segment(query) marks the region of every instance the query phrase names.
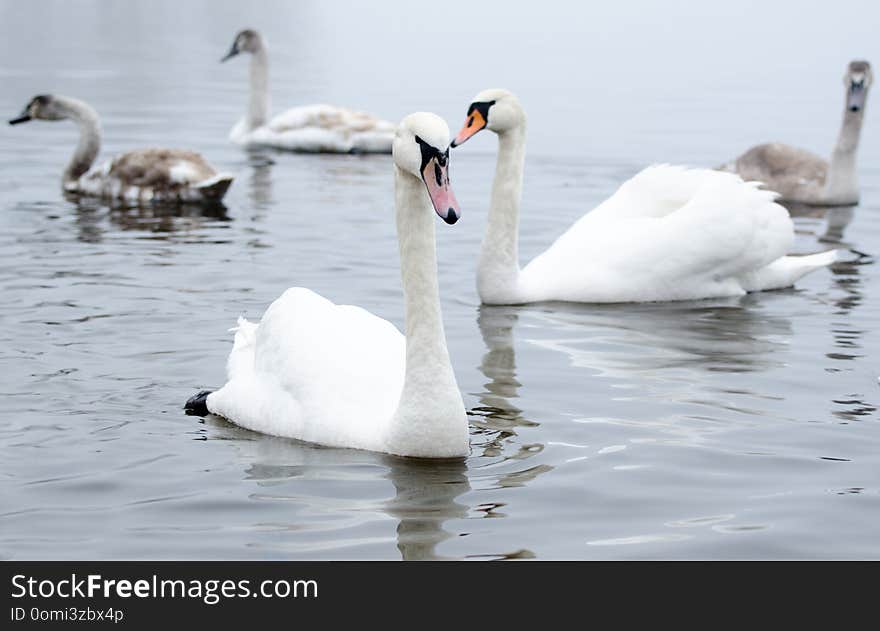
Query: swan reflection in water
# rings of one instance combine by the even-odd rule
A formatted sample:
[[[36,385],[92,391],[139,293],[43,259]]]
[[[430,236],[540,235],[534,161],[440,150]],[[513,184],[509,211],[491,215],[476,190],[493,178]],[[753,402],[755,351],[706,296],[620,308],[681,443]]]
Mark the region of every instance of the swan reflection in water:
[[[811,207],[789,206],[792,217],[824,218],[825,232],[816,235],[819,242],[831,243],[848,250],[847,254],[831,267],[834,286],[838,293],[828,300],[837,308],[833,313],[837,318],[831,322],[830,332],[833,338],[834,349],[826,354],[827,358],[843,364],[826,368],[828,372],[849,371],[853,370],[846,364],[865,356],[864,337],[868,332],[853,319],[853,313],[860,308],[864,301],[863,286],[863,268],[874,263],[874,256],[866,251],[871,245],[862,246],[855,241],[856,233],[845,239],[844,232],[857,213],[872,212],[876,209],[853,206],[837,207]],[[832,399],[831,415],[845,422],[859,421],[873,416],[878,408],[872,391],[853,392],[848,389]]]
[[[809,206],[801,204],[788,203],[784,204],[793,218],[816,219],[824,220],[824,233],[815,232],[815,237],[819,242],[833,244],[846,251],[830,269],[833,275],[836,288],[841,290],[844,296],[833,299],[841,314],[850,312],[862,302],[861,283],[860,273],[863,266],[873,264],[875,257],[864,247],[850,239],[844,239],[845,232],[857,213],[874,212],[875,209],[867,208],[859,209],[858,205],[831,207]]]
[[[865,355],[864,345],[865,327],[857,325],[851,316],[862,304],[864,299],[862,271],[864,267],[874,263],[874,257],[852,239],[844,240],[844,231],[854,218],[856,212],[872,212],[876,209],[864,208],[857,210],[858,206],[827,207],[788,206],[793,217],[825,218],[825,232],[816,238],[821,242],[833,243],[849,251],[847,256],[831,267],[835,289],[840,293],[829,300],[837,308],[833,315],[840,317],[831,323],[834,349],[825,356],[837,362],[849,362]],[[845,422],[857,421],[873,415],[879,407],[870,401],[873,393],[848,391],[832,399],[832,414]],[[828,371],[833,372],[852,369],[848,367],[828,367]]]
[[[272,179],[272,169],[275,163],[270,151],[262,148],[252,148],[247,150],[248,161],[250,169],[249,187],[247,193],[254,212],[259,216],[263,216],[276,202],[273,192]]]
[[[791,322],[787,317],[771,313],[768,308],[774,299],[784,299],[791,289],[777,292],[702,301],[609,305],[553,304],[530,312],[530,317],[540,322],[543,330],[552,332],[554,336],[529,339],[529,344],[568,355],[573,367],[590,369],[603,376],[620,377],[645,377],[663,380],[679,370],[721,372],[755,372],[782,365],[782,361],[773,352],[785,349],[792,334]]]
[[[506,444],[517,436],[517,428],[538,427],[538,423],[523,416],[522,411],[512,400],[519,398],[519,389],[522,385],[517,377],[513,330],[519,318],[519,311],[530,307],[498,306],[480,305],[478,316],[478,324],[486,349],[479,367],[484,376],[490,380],[484,384],[485,390],[476,394],[481,404],[471,409],[472,441],[472,449],[476,452],[479,448],[483,457],[500,457],[506,460],[524,460],[544,450],[542,443],[520,445],[513,454],[506,454]],[[509,478],[502,477],[498,481],[499,486],[520,486],[537,475],[551,469],[542,466],[531,477],[524,471],[511,474]],[[476,440],[477,435],[484,440]]]
[[[444,460],[428,460],[383,456],[388,468],[387,476],[393,484],[396,492],[395,497],[385,503],[386,512],[399,520],[397,528],[397,546],[403,560],[427,560],[444,558],[435,550],[439,544],[458,535],[444,529],[445,522],[454,519],[466,519],[470,508],[456,500],[471,489],[467,474],[467,463],[462,459]]]
[[[777,413],[783,405],[780,393],[764,389],[762,378],[748,375],[784,368],[792,332],[791,320],[773,308],[773,302],[791,300],[793,291],[784,291],[693,302],[598,305],[547,302],[518,309],[522,339],[518,345],[529,366],[540,366],[540,372],[525,371],[536,386],[533,405],[540,405],[541,392],[554,391],[553,400],[546,402],[575,425],[561,428],[555,435],[568,433],[569,441],[579,447],[584,441],[616,447],[625,435],[651,436],[651,440],[687,444],[702,444],[713,434],[730,430],[732,425],[717,419],[730,418],[733,423],[748,422],[758,414],[772,410]],[[730,373],[743,373],[733,386]],[[552,382],[552,390],[540,385]]]
[[[492,307],[483,305],[479,307],[478,322],[480,332],[487,350],[483,356],[479,367],[484,376],[490,380],[484,384],[485,391],[477,393],[481,405],[472,408],[472,415],[476,416],[477,420],[472,419],[472,424],[479,428],[481,434],[494,437],[483,449],[483,456],[499,455],[501,449],[501,444],[506,438],[516,435],[515,430],[516,426],[534,426],[538,424],[521,417],[522,410],[513,403],[512,399],[518,398],[518,390],[521,384],[517,379],[516,370],[516,358],[513,343],[513,328],[518,318],[517,307]]]
[[[87,243],[98,243],[102,241],[105,233],[109,231],[104,222],[109,222],[114,229],[125,231],[143,231],[152,233],[158,238],[180,232],[194,230],[208,223],[225,222],[231,221],[227,207],[222,202],[202,203],[147,203],[139,205],[112,204],[99,199],[72,195],[68,193],[64,195],[68,201],[75,204],[77,235],[78,240]]]
[[[385,516],[397,519],[394,542],[403,560],[447,559],[436,550],[439,544],[464,534],[447,527],[447,521],[467,519],[470,507],[458,499],[471,490],[467,463],[464,459],[430,460],[397,457],[373,452],[327,448],[288,439],[263,435],[240,428],[218,417],[207,416],[201,438],[232,443],[240,460],[245,463],[244,476],[248,499],[266,507],[263,512],[258,505],[254,513],[260,516],[249,526],[257,540],[247,546],[275,550],[294,558],[316,553],[320,558],[334,557],[351,558],[352,546],[364,546],[366,558],[387,558],[388,536],[347,539],[345,532],[368,522],[387,523]],[[388,480],[394,489],[389,500]]]
[[[849,243],[844,240],[844,232],[854,218],[857,206],[853,205],[847,206],[810,206],[791,202],[781,203],[789,212],[792,218],[824,219],[825,225],[825,231],[821,234],[817,234],[817,238],[820,243],[834,244],[843,247],[850,247]]]

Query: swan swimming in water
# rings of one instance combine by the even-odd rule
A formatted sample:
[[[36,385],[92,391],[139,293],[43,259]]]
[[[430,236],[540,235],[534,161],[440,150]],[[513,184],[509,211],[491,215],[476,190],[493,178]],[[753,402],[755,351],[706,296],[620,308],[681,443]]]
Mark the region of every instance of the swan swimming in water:
[[[258,325],[240,318],[227,365],[228,382],[216,392],[200,392],[185,403],[188,413],[221,415],[244,428],[330,446],[362,449],[416,457],[459,457],[469,454],[468,420],[447,351],[439,299],[433,216],[434,210],[448,224],[455,223],[461,214],[449,184],[449,131],[444,121],[432,113],[415,113],[402,120],[394,139],[395,208],[405,306],[405,337],[391,323],[355,306],[337,305],[307,289],[292,287],[270,305]]]
[[[830,162],[805,150],[780,143],[771,143],[755,146],[731,162],[722,166],[722,170],[734,172],[748,180],[760,181],[769,189],[780,193],[780,201],[823,206],[853,205],[859,202],[859,191],[856,166],[856,158],[868,92],[873,80],[870,64],[866,61],[851,61],[844,77],[845,93],[845,104],[842,123],[837,143],[832,153]]]
[[[776,195],[729,173],[664,165],[648,167],[620,186],[616,193],[582,218],[521,270],[518,259],[518,221],[524,164],[526,116],[517,98],[507,90],[494,89],[477,94],[467,112],[466,123],[451,145],[457,147],[485,127],[498,135],[499,147],[487,227],[480,252],[477,285],[483,304],[517,304],[546,301],[562,301],[596,303],[684,300],[742,295],[747,292],[787,287],[808,272],[833,262],[835,251],[806,256],[785,256],[794,240],[793,224],[786,210],[773,201]]]
[[[63,189],[69,193],[137,203],[156,201],[165,202],[215,202],[222,199],[234,178],[231,174],[219,173],[197,153],[188,150],[151,148],[127,152],[92,168],[101,146],[101,128],[97,112],[83,101],[59,95],[38,95],[33,98],[18,117],[9,121],[10,126],[33,120],[56,121],[70,119],[80,127],[80,137],[75,152],[63,174]]]
[[[268,56],[265,41],[256,30],[246,29],[237,34],[229,51],[221,62],[246,52],[251,54],[250,71],[250,97],[247,115],[232,128],[230,139],[239,145],[271,147],[285,150],[320,153],[390,153],[395,129],[394,124],[364,113],[345,108],[321,104],[292,108],[269,120]]]

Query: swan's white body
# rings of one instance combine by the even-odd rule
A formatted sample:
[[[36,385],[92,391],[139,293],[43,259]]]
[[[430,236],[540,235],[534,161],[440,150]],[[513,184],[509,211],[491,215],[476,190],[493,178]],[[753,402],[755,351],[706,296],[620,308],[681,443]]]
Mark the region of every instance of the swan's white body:
[[[793,225],[786,210],[773,201],[775,194],[758,189],[758,183],[744,183],[739,177],[707,170],[694,170],[662,165],[647,168],[622,185],[614,195],[583,217],[521,271],[516,288],[515,301],[565,300],[579,302],[631,302],[697,299],[741,295],[747,292],[788,287],[804,274],[835,260],[834,252],[804,257],[785,256],[794,242]],[[492,298],[493,279],[481,273],[481,295]]]
[[[262,36],[255,31],[248,29],[239,33],[227,58],[245,52],[251,53],[249,76],[250,92],[248,112],[230,131],[230,141],[246,147],[271,147],[284,150],[317,153],[390,153],[395,129],[394,124],[365,113],[341,107],[321,104],[292,108],[269,119],[270,105],[268,71],[268,53]]]
[[[475,102],[493,102],[487,125],[499,135],[499,151],[486,235],[483,240],[478,268],[478,292],[484,304],[514,304],[547,301],[602,303],[684,300],[742,295],[747,292],[788,287],[803,275],[836,260],[834,251],[808,256],[786,256],[794,240],[793,225],[786,210],[774,202],[774,194],[729,173],[664,165],[649,167],[623,184],[613,196],[585,215],[523,269],[518,264],[518,221],[525,148],[525,117],[517,100],[507,92],[495,90],[479,94]],[[495,114],[502,128],[492,128]]]
[[[228,384],[207,396],[207,409],[248,429],[336,447],[345,447],[422,457],[454,457],[467,455],[469,447],[467,418],[449,358],[444,335],[438,295],[433,216],[423,183],[413,174],[419,171],[418,155],[414,167],[407,166],[404,153],[416,147],[410,128],[435,146],[448,145],[448,128],[434,115],[416,114],[403,120],[395,151],[396,211],[406,309],[406,338],[394,325],[358,307],[335,304],[303,287],[289,289],[269,307],[258,325],[240,319],[227,366]]]
[[[290,109],[274,117],[265,124],[253,127],[247,115],[235,125],[230,134],[230,140],[237,144],[248,147],[271,147],[285,150],[310,153],[389,153],[395,125],[364,113],[336,106],[317,104]]]
[[[33,99],[21,117],[10,122],[15,124],[29,120],[72,120],[78,125],[80,132],[79,142],[62,178],[63,189],[69,193],[135,203],[158,201],[167,202],[197,202],[220,201],[234,179],[230,174],[217,172],[200,154],[188,150],[151,148],[126,152],[93,167],[101,145],[101,128],[97,112],[85,102],[69,97],[50,95],[41,95]]]

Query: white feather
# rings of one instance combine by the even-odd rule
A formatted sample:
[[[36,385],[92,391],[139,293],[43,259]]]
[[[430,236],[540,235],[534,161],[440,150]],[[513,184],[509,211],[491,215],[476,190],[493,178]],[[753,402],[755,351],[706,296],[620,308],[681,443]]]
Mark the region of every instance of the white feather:
[[[192,183],[198,179],[198,172],[195,167],[191,163],[184,161],[179,161],[170,167],[169,170],[170,179],[174,182],[182,184],[187,184]]]

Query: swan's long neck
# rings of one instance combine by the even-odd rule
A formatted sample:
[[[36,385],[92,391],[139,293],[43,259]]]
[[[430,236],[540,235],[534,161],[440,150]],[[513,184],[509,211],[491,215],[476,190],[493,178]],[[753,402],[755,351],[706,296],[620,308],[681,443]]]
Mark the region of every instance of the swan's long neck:
[[[406,364],[404,386],[391,429],[390,443],[394,452],[417,455],[420,448],[425,447],[425,455],[443,455],[444,445],[449,445],[447,455],[461,455],[467,444],[467,423],[462,400],[450,361],[446,343],[439,298],[435,241],[434,216],[423,182],[395,166],[395,204],[405,308]]]
[[[65,97],[55,97],[56,103],[69,119],[74,121],[78,125],[80,132],[79,141],[72,157],[63,174],[63,180],[65,184],[76,182],[80,177],[88,171],[94,162],[99,152],[101,143],[101,130],[99,118],[96,111],[87,104],[79,100]]]
[[[829,202],[850,202],[855,203],[858,199],[858,185],[856,165],[857,152],[864,115],[864,107],[857,112],[845,110],[840,133],[831,158],[825,194]]]
[[[484,304],[517,302],[519,272],[518,241],[518,226],[525,152],[525,122],[518,126],[498,134],[499,146],[495,177],[493,184],[487,227],[482,244],[478,267],[478,292]]]
[[[268,55],[265,45],[261,42],[251,56],[249,74],[250,92],[247,119],[248,130],[259,128],[267,123],[270,109],[269,83]]]

